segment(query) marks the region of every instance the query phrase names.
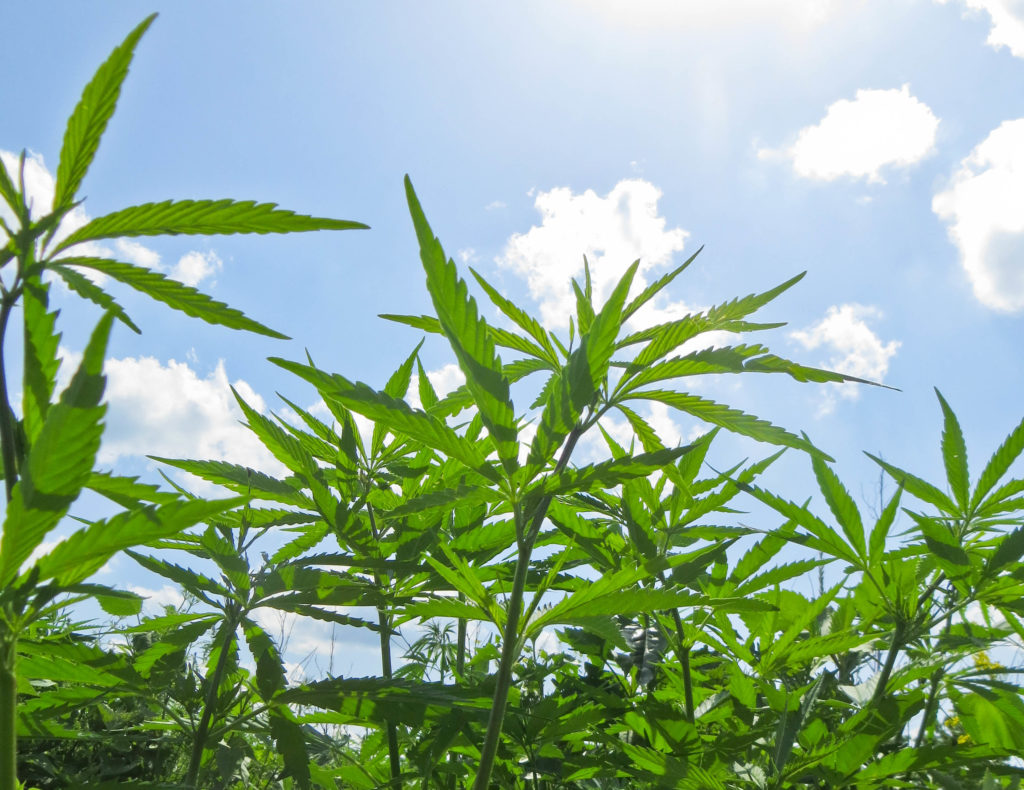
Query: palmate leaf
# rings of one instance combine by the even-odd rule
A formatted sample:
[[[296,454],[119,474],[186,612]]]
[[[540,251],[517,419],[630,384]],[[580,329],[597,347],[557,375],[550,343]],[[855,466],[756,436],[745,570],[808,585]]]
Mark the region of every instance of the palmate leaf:
[[[501,360],[497,357],[487,323],[479,316],[475,300],[469,295],[466,283],[458,276],[454,262],[446,259],[440,243],[430,228],[408,176],[405,177],[405,186],[408,203],[420,248],[420,255],[427,277],[427,286],[440,324],[456,356],[466,379],[465,385],[470,392],[507,472],[513,472],[518,466],[518,447],[516,418]]]
[[[226,235],[242,233],[284,233],[328,230],[367,229],[367,225],[357,222],[309,216],[278,208],[276,204],[223,199],[219,200],[185,200],[143,204],[123,209],[94,219],[71,234],[55,247],[52,255],[81,242],[112,238],[166,235]]]
[[[935,392],[943,412],[944,422],[941,443],[942,454],[948,483],[955,499],[962,512],[967,511],[969,494],[969,477],[967,453],[964,437],[957,418],[948,404],[936,387]]]
[[[122,550],[174,535],[221,512],[243,505],[245,498],[236,497],[212,501],[194,500],[155,506],[147,506],[118,514],[109,519],[101,519],[77,531],[36,562],[40,580],[53,578],[60,584],[74,584],[83,580],[99,569],[115,554]]]
[[[249,331],[278,339],[288,339],[286,336],[246,316],[241,312],[193,288],[150,269],[132,264],[102,258],[86,257],[68,257],[60,259],[60,265],[64,267],[74,266],[91,269],[102,273],[174,309],[211,324]]]
[[[395,435],[405,434],[410,438],[461,462],[494,482],[500,479],[494,469],[488,464],[476,445],[462,438],[439,419],[422,411],[413,409],[405,402],[376,391],[361,382],[352,383],[340,375],[326,373],[314,367],[273,357],[269,361],[308,381],[318,389],[322,397],[339,401],[347,408],[372,420],[381,422]]]
[[[105,384],[102,368],[113,317],[108,314],[100,320],[85,350],[79,367],[58,403],[49,408],[46,418],[26,459],[21,480],[14,487],[12,499],[7,506],[0,543],[0,587],[6,586],[16,577],[22,564],[63,517],[89,479],[99,448],[105,407],[100,404]]]
[[[63,141],[57,173],[53,206],[53,211],[58,211],[69,207],[93,159],[106,126],[114,111],[137,44],[158,14],[151,14],[130,33],[99,68],[86,87],[68,122]]]
[[[550,461],[560,445],[576,425],[583,411],[593,398],[595,391],[587,353],[587,339],[583,338],[579,347],[570,355],[566,364],[561,370],[553,373],[542,392],[543,408],[537,431],[531,445],[527,460],[531,470],[540,469]]]
[[[800,449],[829,461],[833,459],[805,440],[773,424],[754,416],[693,394],[662,390],[650,390],[630,393],[620,397],[624,400],[654,400],[688,413],[704,421],[763,442]]]

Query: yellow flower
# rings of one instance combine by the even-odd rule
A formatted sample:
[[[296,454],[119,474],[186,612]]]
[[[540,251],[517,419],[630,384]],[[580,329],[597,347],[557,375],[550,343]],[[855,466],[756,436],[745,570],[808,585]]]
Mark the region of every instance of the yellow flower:
[[[968,734],[965,734],[958,736],[957,741],[958,744],[967,744],[972,742],[972,737]]]

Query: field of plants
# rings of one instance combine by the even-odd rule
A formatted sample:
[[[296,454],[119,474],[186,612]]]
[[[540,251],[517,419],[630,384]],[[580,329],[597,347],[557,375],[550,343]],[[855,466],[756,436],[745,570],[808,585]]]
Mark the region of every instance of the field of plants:
[[[209,324],[274,336],[279,333],[199,291],[140,265],[87,255],[87,241],[151,236],[328,231],[364,228],[360,222],[299,215],[271,204],[232,200],[147,202],[97,217],[68,235],[60,223],[72,211],[150,17],[129,34],[91,78],[67,124],[51,208],[32,211],[22,171],[0,167],[0,195],[13,216],[0,257],[0,444],[7,502],[0,543],[0,790],[67,788],[695,788],[985,788],[1018,788],[1024,775],[1024,698],[1018,649],[1024,636],[1024,482],[1010,473],[1024,449],[1024,422],[1009,421],[1005,441],[971,471],[958,417],[938,390],[934,444],[946,479],[927,481],[893,461],[876,458],[887,492],[876,511],[866,514],[840,480],[827,453],[802,434],[688,391],[694,376],[782,374],[793,384],[864,381],[781,358],[760,343],[780,325],[759,320],[758,311],[802,278],[636,332],[625,324],[645,303],[684,279],[692,258],[643,289],[632,288],[636,263],[602,303],[596,303],[590,273],[573,285],[577,306],[567,334],[555,335],[474,271],[461,271],[442,249],[408,177],[404,186],[433,314],[384,317],[446,340],[466,384],[439,397],[416,352],[400,360],[382,390],[318,366],[312,358],[269,360],[294,376],[288,403],[298,422],[266,416],[235,392],[249,429],[289,472],[280,478],[220,460],[159,458],[160,463],[225,488],[231,496],[207,498],[109,473],[96,461],[104,429],[104,361],[111,330],[140,329],[102,285],[113,280]],[[294,684],[286,674],[280,641],[254,615],[263,608],[314,619],[379,635],[379,672],[367,678],[333,675]],[[66,388],[58,388],[60,319],[49,302],[56,281],[104,311]],[[185,592],[186,605],[143,616],[141,596],[93,578],[108,559],[121,552]],[[761,476],[783,452],[804,458],[825,509],[792,500],[801,494],[762,486]],[[643,401],[661,403],[712,426],[691,444],[669,447],[636,408]],[[762,456],[725,470],[706,463],[709,446],[728,431],[761,442]],[[109,499],[111,516],[86,522],[48,551],[38,551],[56,526],[71,518],[84,491]],[[573,453],[587,434],[600,435],[607,460],[581,464]],[[598,421],[610,413],[628,420],[637,440],[624,447]],[[328,421],[297,405],[313,389],[331,410]],[[487,322],[471,288],[503,314],[512,330]],[[82,621],[75,606],[95,600],[111,621]],[[734,334],[736,343],[702,348],[690,341],[712,332]],[[21,357],[20,405],[7,357]],[[739,518],[754,506],[770,517]]]

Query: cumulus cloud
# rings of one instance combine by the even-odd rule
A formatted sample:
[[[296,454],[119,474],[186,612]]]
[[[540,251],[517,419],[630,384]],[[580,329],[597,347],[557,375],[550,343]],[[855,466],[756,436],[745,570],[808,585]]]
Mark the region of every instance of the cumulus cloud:
[[[539,302],[542,323],[549,328],[566,328],[575,310],[575,301],[569,279],[583,275],[583,255],[589,259],[596,301],[601,303],[627,268],[638,258],[641,264],[634,282],[635,291],[647,285],[647,274],[670,263],[674,253],[682,250],[688,233],[680,228],[666,229],[666,219],[658,214],[658,201],[662,194],[653,184],[641,179],[627,179],[621,181],[603,198],[591,190],[576,195],[568,188],[557,188],[536,194],[535,206],[541,215],[541,223],[524,233],[511,236],[497,262],[526,279],[531,296]]]
[[[230,390],[227,374],[222,360],[207,377],[201,378],[188,364],[170,360],[166,365],[152,357],[108,359],[105,365],[107,380],[106,400],[109,405],[106,430],[99,456],[100,463],[112,464],[120,458],[144,453],[169,457],[232,461],[273,474],[282,474],[286,471],[249,429],[239,423],[243,416]],[[240,395],[257,411],[265,411],[263,399],[242,379],[233,382]]]
[[[1004,312],[1024,310],[1024,118],[1004,122],[992,132],[963,159],[947,188],[933,197],[932,209],[947,224],[949,237],[959,250],[961,262],[977,298],[987,307]]]
[[[987,13],[992,25],[986,42],[992,47],[997,49],[1006,46],[1014,56],[1024,58],[1024,5],[1018,0],[959,0],[969,10],[965,13],[978,12]],[[941,4],[947,4],[951,0],[935,0]]]
[[[809,350],[821,348],[830,352],[830,356],[820,364],[825,367],[841,373],[882,383],[888,371],[890,361],[901,345],[900,341],[883,342],[870,327],[868,322],[882,317],[881,311],[874,307],[856,304],[845,304],[829,308],[824,318],[805,329],[791,332],[790,338]],[[818,414],[826,414],[835,409],[837,393],[845,399],[858,399],[860,392],[858,386],[850,384],[832,384],[826,390]]]
[[[888,166],[906,168],[932,153],[939,121],[928,106],[910,94],[909,85],[904,84],[900,89],[880,90],[857,90],[854,100],[842,99],[829,106],[823,119],[818,124],[801,129],[794,145],[784,150],[761,149],[758,154],[760,159],[783,158],[790,159],[795,172],[801,177],[829,181],[842,177],[865,178],[870,182],[885,183],[880,171]]]

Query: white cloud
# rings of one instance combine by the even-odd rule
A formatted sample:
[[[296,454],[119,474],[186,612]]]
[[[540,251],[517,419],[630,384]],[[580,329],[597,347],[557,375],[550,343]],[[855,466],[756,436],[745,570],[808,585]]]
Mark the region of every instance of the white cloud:
[[[564,187],[536,194],[535,205],[542,217],[541,223],[525,233],[511,236],[498,262],[526,279],[531,295],[539,302],[542,323],[549,328],[565,328],[575,311],[575,301],[569,280],[583,274],[583,255],[589,259],[596,301],[601,304],[624,271],[638,258],[641,265],[634,281],[634,292],[647,284],[646,273],[670,263],[674,252],[682,250],[688,233],[680,228],[666,229],[666,219],[658,215],[658,203],[661,193],[653,184],[641,179],[621,180],[604,198],[589,190],[579,195]]]
[[[816,125],[806,127],[799,132],[795,144],[784,151],[762,149],[758,153],[760,159],[782,157],[790,159],[796,174],[806,178],[830,181],[841,177],[866,178],[869,182],[884,183],[880,170],[888,166],[906,168],[933,152],[939,121],[927,105],[909,94],[909,86],[905,84],[900,89],[880,90],[858,90],[853,100],[842,99],[829,106],[823,119]]]
[[[105,366],[107,380],[106,399],[108,403],[107,424],[99,457],[101,463],[114,463],[119,457],[145,454],[205,460],[227,460],[274,474],[282,474],[284,469],[252,432],[238,422],[243,416],[230,391],[227,375],[222,360],[206,378],[201,378],[187,364],[171,360],[165,365],[153,357],[107,359]],[[255,410],[265,411],[263,399],[242,379],[233,384],[240,394]]]
[[[161,257],[157,252],[131,239],[116,239],[114,245],[120,260],[137,265],[152,269],[161,269]]]
[[[205,253],[197,251],[190,251],[181,257],[178,262],[170,271],[170,276],[186,285],[194,287],[198,285],[205,279],[217,273],[222,267],[222,261],[214,252],[210,251]]]
[[[458,249],[457,255],[462,263],[468,263],[476,260],[477,256],[476,250],[471,247],[470,248]]]
[[[444,397],[465,383],[465,377],[462,371],[456,363],[449,363],[436,370],[426,371],[427,377],[439,397]],[[409,390],[407,396],[407,402],[415,408],[423,408],[419,397],[418,384],[418,375],[414,374],[411,378]]]
[[[823,319],[805,329],[791,332],[789,337],[807,349],[824,348],[832,353],[821,365],[837,372],[882,383],[888,371],[890,361],[901,345],[900,341],[883,342],[868,325],[868,321],[882,318],[882,312],[874,307],[854,304],[830,307]],[[819,409],[819,414],[827,414],[835,408],[836,393],[847,399],[857,399],[860,393],[859,385],[851,384],[833,384],[825,391],[824,399]]]
[[[967,8],[969,12],[987,12],[991,21],[991,28],[986,42],[997,50],[1005,45],[1015,57],[1024,58],[1024,4],[1019,0],[960,0]],[[935,0],[941,4],[947,4],[951,0]]]
[[[179,588],[164,584],[158,590],[130,584],[126,589],[145,598],[147,603],[160,610],[167,606],[178,608],[184,603],[184,598]]]
[[[959,250],[962,264],[977,297],[986,307],[1005,312],[1024,310],[1024,118],[1004,122],[994,130],[963,160],[946,190],[934,195],[932,210],[947,223],[949,237]]]
[[[503,201],[499,200],[495,200],[484,206],[485,210],[490,211],[498,210],[506,208],[507,204]]]

